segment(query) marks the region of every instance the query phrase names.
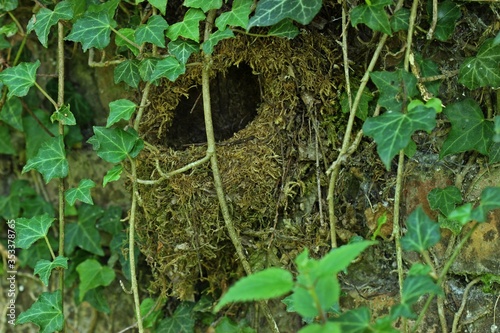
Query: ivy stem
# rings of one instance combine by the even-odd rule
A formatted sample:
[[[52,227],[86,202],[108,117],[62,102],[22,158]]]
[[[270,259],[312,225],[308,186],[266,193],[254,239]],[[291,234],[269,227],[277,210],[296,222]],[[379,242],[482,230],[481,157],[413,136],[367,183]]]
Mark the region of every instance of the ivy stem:
[[[64,104],[64,82],[65,78],[64,49],[64,26],[60,20],[58,24],[57,62],[58,80],[58,93],[56,111]],[[59,179],[59,246],[58,253],[60,257],[64,257],[65,233],[65,201],[64,197],[65,187],[65,177]],[[64,270],[62,267],[59,271],[59,289],[61,293],[61,311],[64,318]],[[64,135],[64,126],[61,120],[59,122],[58,130],[61,137]],[[65,330],[65,321],[63,321],[63,333]]]
[[[207,137],[207,154],[211,154],[210,160],[216,192],[224,222],[230,238],[236,250],[239,259],[247,275],[252,273],[251,267],[245,256],[242,245],[235,228],[233,222],[228,206],[222,183],[221,174],[218,165],[218,163],[212,118],[210,88],[210,72],[213,59],[210,54],[204,54],[204,62],[202,68],[202,93],[206,135]],[[266,302],[258,302],[273,332],[279,333],[279,329]],[[211,10],[207,16],[204,34],[204,41],[208,40],[210,37],[217,10]]]
[[[436,283],[439,286],[441,286],[448,271],[463,247],[467,242],[470,238],[473,233],[479,225],[479,223],[475,223],[475,224],[467,233],[462,240],[458,243],[453,252],[449,260],[445,264],[442,270]],[[428,309],[435,295],[431,294],[427,299],[418,317],[412,330],[412,332],[416,332],[420,324],[423,320]]]
[[[34,84],[39,90],[51,103],[54,107],[56,111],[60,108],[59,107],[58,103],[42,88],[35,80]]]

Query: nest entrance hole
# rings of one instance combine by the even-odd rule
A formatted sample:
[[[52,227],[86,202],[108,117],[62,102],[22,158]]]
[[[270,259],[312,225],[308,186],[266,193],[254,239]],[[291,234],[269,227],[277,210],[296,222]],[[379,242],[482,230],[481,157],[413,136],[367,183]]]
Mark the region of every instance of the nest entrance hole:
[[[226,73],[219,73],[211,80],[210,87],[212,114],[215,138],[217,142],[227,140],[253,120],[257,115],[257,108],[261,98],[261,92],[258,77],[252,73],[252,69],[247,65],[241,64],[237,66],[229,67]],[[182,98],[174,112],[174,117],[172,125],[167,134],[167,145],[178,150],[183,150],[194,144],[202,144],[206,142],[206,137],[203,111],[202,92],[201,85],[190,88],[188,98]]]

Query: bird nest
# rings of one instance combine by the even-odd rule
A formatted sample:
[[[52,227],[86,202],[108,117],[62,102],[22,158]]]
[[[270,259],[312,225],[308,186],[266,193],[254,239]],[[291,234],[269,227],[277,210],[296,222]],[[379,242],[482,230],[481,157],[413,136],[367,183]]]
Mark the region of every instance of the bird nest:
[[[336,65],[340,52],[334,40],[317,32],[306,31],[293,40],[242,36],[219,43],[213,57],[211,96],[219,165],[226,197],[234,222],[251,265],[256,270],[275,265],[286,266],[304,246],[315,249],[329,246],[327,226],[319,220],[316,172],[316,156],[322,161],[332,158],[335,133],[333,129],[320,125],[318,136],[323,149],[320,153],[315,145],[313,123],[339,116],[336,104],[340,70]],[[152,185],[139,185],[141,208],[138,215],[137,230],[141,252],[145,255],[154,275],[151,289],[189,300],[201,291],[216,292],[242,274],[236,253],[227,233],[220,211],[209,162]],[[200,93],[201,66],[189,66],[185,74],[174,82],[165,82],[151,91],[150,106],[145,113],[141,131],[148,145],[138,158],[138,176],[142,179],[159,179],[159,169],[168,172],[179,168],[205,156],[206,150]],[[324,186],[327,180],[319,179]]]

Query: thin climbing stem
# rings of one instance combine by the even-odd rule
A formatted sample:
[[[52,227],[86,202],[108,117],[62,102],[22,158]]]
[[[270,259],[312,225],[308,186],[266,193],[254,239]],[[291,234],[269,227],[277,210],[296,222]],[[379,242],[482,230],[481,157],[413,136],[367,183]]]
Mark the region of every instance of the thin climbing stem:
[[[205,126],[207,141],[207,153],[211,154],[210,160],[214,183],[220,208],[227,231],[235,249],[239,259],[247,275],[252,273],[251,267],[244,254],[242,244],[234,226],[232,218],[226,199],[225,193],[223,187],[221,174],[218,166],[218,162],[212,118],[210,88],[210,73],[213,59],[210,54],[204,54],[204,60],[202,68],[202,92]],[[265,302],[260,302],[259,304],[273,332],[279,333],[279,330],[269,308]],[[207,16],[204,34],[204,41],[209,40],[216,14],[216,10],[211,10]]]

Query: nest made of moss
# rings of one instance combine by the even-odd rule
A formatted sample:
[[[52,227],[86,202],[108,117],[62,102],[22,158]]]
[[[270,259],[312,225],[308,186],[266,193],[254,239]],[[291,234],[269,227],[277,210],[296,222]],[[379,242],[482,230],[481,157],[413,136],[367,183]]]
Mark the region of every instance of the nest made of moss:
[[[292,40],[277,38],[262,39],[243,36],[221,42],[213,54],[213,76],[227,72],[232,66],[249,66],[258,78],[261,94],[255,118],[229,138],[217,144],[217,152],[224,188],[233,219],[251,263],[257,269],[271,265],[285,264],[296,255],[289,253],[305,246],[316,247],[328,243],[324,225],[315,224],[290,226],[283,220],[298,220],[285,218],[291,202],[307,191],[304,178],[311,172],[305,171],[313,162],[302,155],[298,142],[308,141],[310,129],[302,126],[311,111],[300,98],[305,94],[314,98],[320,107],[318,112],[329,117],[336,114],[337,83],[342,75],[337,65],[341,53],[333,38],[309,31]],[[146,257],[153,270],[154,278],[151,288],[183,299],[193,299],[200,288],[210,291],[219,290],[242,273],[234,248],[226,232],[219,208],[209,163],[170,178],[155,185],[141,185],[139,191],[142,206],[137,227],[141,251]],[[195,144],[180,148],[169,146],[167,138],[175,119],[175,110],[193,87],[201,83],[201,71],[199,66],[192,66],[175,82],[166,82],[151,93],[151,105],[145,114],[141,130],[146,141],[158,149],[144,149],[139,159],[138,174],[141,179],[159,179],[157,165],[164,171],[172,171],[205,156],[206,145]],[[295,191],[283,191],[291,183],[300,184]],[[308,216],[309,223],[317,218]]]

